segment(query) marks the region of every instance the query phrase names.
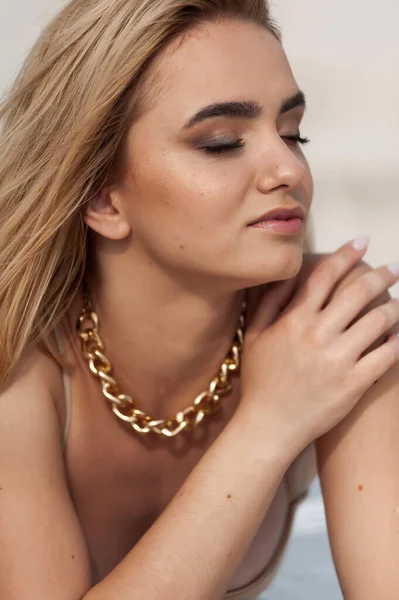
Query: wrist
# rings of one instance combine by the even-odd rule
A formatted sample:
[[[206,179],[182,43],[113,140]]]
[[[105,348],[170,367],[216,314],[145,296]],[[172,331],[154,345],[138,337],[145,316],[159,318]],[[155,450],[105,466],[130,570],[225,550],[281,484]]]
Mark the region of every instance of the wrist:
[[[271,460],[285,472],[292,462],[298,455],[301,451],[301,446],[295,438],[291,429],[285,424],[279,421],[276,416],[271,413],[266,420],[263,415],[261,419],[252,411],[240,405],[227,426],[234,436],[238,437],[248,444],[252,457],[270,463]]]

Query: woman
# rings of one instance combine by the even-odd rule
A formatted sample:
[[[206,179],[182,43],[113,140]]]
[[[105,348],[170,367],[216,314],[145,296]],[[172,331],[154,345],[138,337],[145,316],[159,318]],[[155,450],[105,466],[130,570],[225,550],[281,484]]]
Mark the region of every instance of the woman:
[[[306,103],[289,66],[264,0],[73,0],[43,32],[2,109],[0,276],[1,341],[0,452],[0,597],[11,599],[188,599],[255,598],[271,581],[287,541],[295,509],[317,470],[312,458],[316,447],[334,558],[345,599],[398,598],[398,494],[396,473],[399,375],[398,304],[386,291],[399,277],[398,267],[372,269],[362,260],[368,240],[360,239],[326,256],[303,252],[312,195],[312,178],[301,148],[300,125]]]

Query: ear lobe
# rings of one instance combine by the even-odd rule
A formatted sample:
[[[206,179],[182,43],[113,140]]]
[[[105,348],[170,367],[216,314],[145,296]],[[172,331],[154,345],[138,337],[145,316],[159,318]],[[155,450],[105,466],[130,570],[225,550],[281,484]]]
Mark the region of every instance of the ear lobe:
[[[110,239],[120,240],[125,238],[131,233],[131,228],[123,212],[117,209],[117,204],[109,189],[103,188],[90,200],[84,215],[84,222],[92,229],[96,232]]]

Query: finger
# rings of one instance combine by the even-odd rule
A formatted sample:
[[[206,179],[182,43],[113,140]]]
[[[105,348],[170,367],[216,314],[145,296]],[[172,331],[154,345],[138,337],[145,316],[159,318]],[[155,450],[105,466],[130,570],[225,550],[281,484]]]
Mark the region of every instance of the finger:
[[[373,383],[382,376],[399,361],[399,336],[396,334],[388,338],[388,341],[359,360],[355,366],[354,372],[357,388],[362,390],[363,394]]]
[[[399,322],[399,299],[393,299],[388,302],[372,310],[360,319],[346,331],[341,335],[341,341],[350,351],[352,355],[357,358],[379,338],[388,332],[395,324]]]
[[[335,286],[361,259],[364,255],[368,246],[368,238],[359,238],[359,240],[354,240],[345,244],[332,254],[321,260],[296,295],[292,303],[292,307],[305,306],[314,312],[321,309],[329,297]]]
[[[347,287],[335,296],[324,310],[322,318],[322,326],[323,330],[328,336],[339,331],[344,331],[367,305],[377,298],[390,287],[399,280],[399,276],[394,274],[387,266],[366,272]]]
[[[248,333],[257,333],[264,330],[269,325],[275,321],[290,300],[295,289],[297,281],[297,276],[287,280],[275,282],[272,283],[270,288],[264,293],[260,300],[254,317],[248,329]]]

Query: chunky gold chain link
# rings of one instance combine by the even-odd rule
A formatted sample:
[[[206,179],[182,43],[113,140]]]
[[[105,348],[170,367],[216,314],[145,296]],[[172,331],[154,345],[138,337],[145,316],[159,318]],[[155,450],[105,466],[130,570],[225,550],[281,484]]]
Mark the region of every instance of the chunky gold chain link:
[[[155,420],[151,416],[140,410],[129,395],[122,394],[119,386],[111,374],[112,366],[104,353],[104,344],[98,332],[98,316],[92,308],[87,291],[83,291],[84,306],[76,324],[76,329],[81,340],[83,354],[89,365],[89,369],[95,377],[99,378],[102,386],[102,393],[111,404],[112,410],[117,417],[126,423],[130,424],[133,429],[140,434],[145,435],[153,432],[161,436],[174,437],[184,430],[190,431],[199,425],[205,416],[213,414],[219,407],[221,398],[232,391],[231,374],[239,369],[245,326],[246,301],[244,300],[237,328],[232,346],[225,359],[218,374],[211,382],[207,390],[199,394],[191,405],[179,412],[173,417]]]

